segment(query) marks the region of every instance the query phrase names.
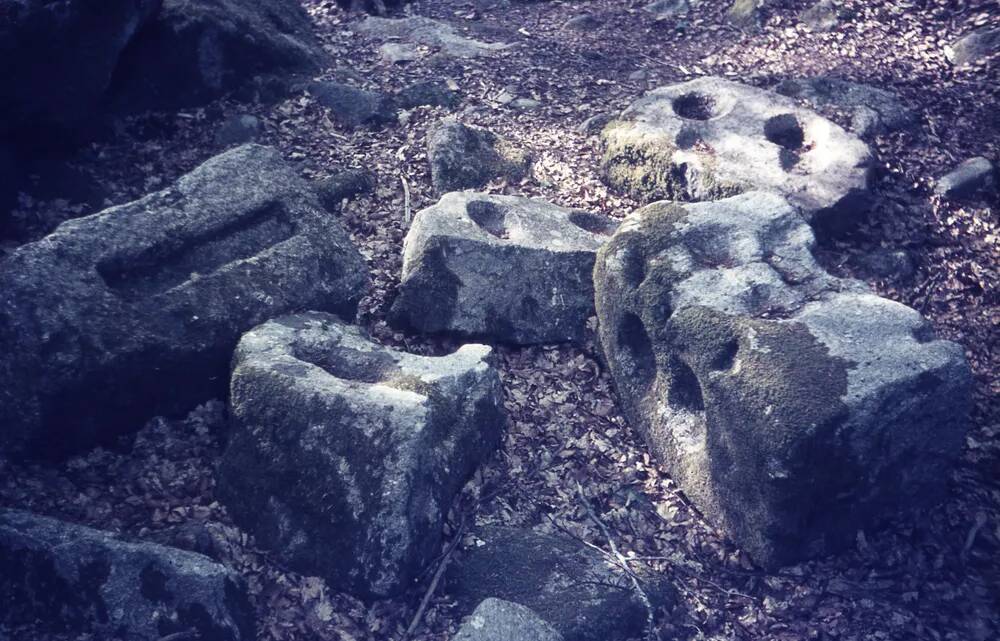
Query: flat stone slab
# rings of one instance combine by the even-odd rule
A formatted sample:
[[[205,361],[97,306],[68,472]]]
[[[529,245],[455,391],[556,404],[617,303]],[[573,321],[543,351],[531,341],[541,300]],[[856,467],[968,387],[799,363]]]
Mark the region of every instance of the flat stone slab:
[[[756,189],[777,191],[802,210],[819,233],[836,233],[853,227],[870,207],[871,152],[865,143],[829,120],[778,94],[714,77],[704,77],[691,81],[658,88],[634,103],[601,132],[605,150],[601,166],[608,184],[646,202],[664,199],[686,201],[713,200]]]
[[[496,179],[520,180],[529,170],[531,161],[528,155],[516,149],[506,140],[488,130],[469,126],[447,117],[435,127],[428,137],[427,156],[431,172],[432,185],[437,193],[484,187],[490,181]]]
[[[471,614],[484,599],[493,598],[516,603],[529,609],[551,626],[568,641],[619,641],[643,637],[647,621],[647,611],[628,576],[602,553],[564,534],[543,534],[524,528],[489,525],[473,531],[470,545],[459,549],[446,574],[447,594],[457,601],[457,611],[461,614]],[[645,590],[656,608],[677,597],[671,588],[657,577],[647,576],[639,572]]]
[[[367,286],[367,267],[340,222],[323,210],[313,191],[273,149],[247,144],[209,160],[167,189],[93,215],[63,223],[49,236],[16,249],[0,266],[0,453],[58,456],[95,445],[140,427],[152,415],[180,413],[209,398],[225,396],[229,359],[241,334],[271,317],[306,307],[352,316]]]
[[[814,235],[794,207],[776,193],[752,192],[715,202],[686,204],[654,203],[632,214],[599,253],[594,274],[601,345],[628,420],[643,434],[654,454],[705,516],[764,566],[774,567],[822,555],[852,544],[857,532],[899,513],[925,506],[943,494],[951,465],[963,448],[970,404],[971,373],[960,345],[935,338],[930,324],[911,308],[876,296],[861,282],[836,278],[822,270],[813,257]]]
[[[972,196],[978,192],[984,192],[994,190],[996,186],[996,168],[986,157],[975,157],[962,162],[953,170],[939,179],[935,187],[935,193],[948,198],[966,198]]]
[[[468,58],[492,55],[510,48],[512,44],[499,42],[489,43],[463,36],[449,23],[421,16],[394,19],[370,16],[355,26],[357,32],[368,37],[385,41],[398,39],[407,42],[439,48],[442,54],[454,57]]]
[[[452,501],[472,473],[498,446],[504,419],[501,384],[491,361],[491,349],[483,345],[466,345],[448,356],[426,357],[393,350],[370,341],[357,327],[346,325],[329,314],[308,313],[274,319],[243,336],[234,356],[231,389],[232,434],[218,473],[219,495],[235,521],[290,567],[305,574],[324,577],[332,587],[367,597],[386,597],[407,590],[440,551],[443,524]]]
[[[113,534],[17,510],[0,509],[0,621],[17,625],[41,621],[50,628],[75,633],[98,633],[100,637],[141,641],[158,641],[176,633],[192,631],[200,638],[216,641],[252,641],[255,637],[253,613],[242,579],[234,572],[204,556],[147,542],[132,542]]]
[[[618,224],[605,216],[564,208],[536,199],[469,192],[453,192],[445,195],[438,203],[418,213],[405,239],[403,269],[399,295],[393,306],[391,317],[395,324],[428,333],[445,332],[518,344],[584,341],[587,319],[593,315],[593,289],[591,275],[595,253]]]

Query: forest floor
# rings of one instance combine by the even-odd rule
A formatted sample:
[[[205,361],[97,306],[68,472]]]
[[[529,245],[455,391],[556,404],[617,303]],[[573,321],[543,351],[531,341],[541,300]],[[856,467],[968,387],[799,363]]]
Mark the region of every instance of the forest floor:
[[[528,195],[621,218],[638,204],[608,191],[598,177],[598,141],[577,132],[577,125],[595,113],[620,110],[652,87],[711,73],[769,88],[786,77],[828,73],[892,90],[922,115],[918,127],[877,138],[879,207],[857,235],[822,251],[822,261],[839,274],[850,274],[854,258],[880,247],[908,250],[917,264],[915,277],[871,282],[878,293],[914,307],[929,317],[941,335],[964,345],[975,373],[973,424],[943,505],[858,534],[855,550],[773,572],[762,571],[704,521],[650,457],[617,408],[611,382],[596,356],[595,345],[498,349],[509,427],[499,453],[472,479],[450,518],[564,528],[601,547],[607,544],[574,490],[577,480],[621,549],[672,580],[682,599],[661,615],[660,638],[710,639],[983,640],[1000,638],[1000,228],[998,202],[947,203],[932,195],[933,181],[970,156],[1000,157],[1000,61],[956,72],[946,60],[943,47],[975,27],[1000,18],[998,3],[955,0],[844,0],[854,14],[831,33],[811,33],[795,17],[808,1],[779,1],[763,30],[743,32],[724,22],[725,0],[705,0],[685,18],[656,21],[634,0],[523,3],[428,0],[412,5],[413,12],[449,21],[481,39],[517,45],[490,58],[460,59],[429,56],[400,68],[380,59],[377,45],[350,30],[362,17],[343,13],[331,0],[304,0],[336,65],[329,77],[355,77],[367,87],[394,91],[421,79],[452,79],[463,95],[460,120],[491,129],[535,154],[534,172],[518,184],[492,183],[486,191]],[[182,420],[153,419],[125,451],[98,450],[56,466],[0,462],[0,503],[172,544],[194,525],[209,533],[218,556],[248,579],[263,641],[401,639],[427,584],[404,598],[367,604],[328,589],[322,581],[284,571],[235,527],[214,497],[213,472],[221,452],[224,405],[213,401]],[[348,204],[341,215],[369,264],[375,283],[358,319],[380,341],[419,353],[442,353],[457,344],[398,334],[384,320],[398,285],[406,220],[402,177],[408,184],[413,212],[434,202],[425,152],[428,129],[449,112],[440,108],[417,108],[401,124],[378,129],[344,130],[305,92],[277,104],[247,106],[223,100],[199,110],[129,120],[113,140],[95,143],[80,152],[71,164],[117,204],[160,188],[220,150],[213,136],[226,116],[252,112],[265,123],[260,142],[275,146],[310,178],[352,167],[371,169],[379,178],[377,191]],[[459,623],[445,585],[434,597],[413,639],[448,639]],[[23,202],[21,216],[36,218],[39,234],[64,216],[88,213],[87,207],[65,197]],[[543,104],[534,111],[515,111],[496,101],[507,86]],[[562,28],[567,19],[586,11],[600,18],[601,26],[582,32]],[[70,638],[35,629],[9,631],[13,639]],[[827,112],[844,125],[846,114]]]

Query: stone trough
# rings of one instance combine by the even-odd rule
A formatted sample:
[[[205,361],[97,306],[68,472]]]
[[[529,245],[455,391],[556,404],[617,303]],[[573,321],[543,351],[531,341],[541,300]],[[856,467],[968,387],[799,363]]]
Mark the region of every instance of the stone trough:
[[[357,327],[346,325],[328,314],[308,313],[271,320],[243,337],[234,355],[231,398],[233,432],[219,471],[219,494],[235,521],[292,569],[325,578],[332,587],[368,597],[387,597],[408,589],[440,549],[443,523],[453,499],[477,466],[497,448],[504,419],[500,381],[491,363],[490,347],[468,344],[446,357],[425,357],[396,351],[371,342]]]
[[[169,188],[124,205],[62,224],[49,236],[16,249],[0,266],[0,452],[56,456],[83,449],[140,427],[150,416],[182,412],[205,400],[225,395],[229,359],[241,334],[269,318],[302,308],[326,310],[352,317],[368,282],[364,261],[338,220],[325,213],[312,191],[273,149],[248,144],[209,160]]]

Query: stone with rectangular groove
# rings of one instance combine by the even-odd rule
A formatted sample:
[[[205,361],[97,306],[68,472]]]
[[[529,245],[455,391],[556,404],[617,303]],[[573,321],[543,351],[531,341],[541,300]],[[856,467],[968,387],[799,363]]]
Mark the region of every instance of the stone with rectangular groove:
[[[242,333],[273,316],[303,308],[323,309],[352,316],[368,282],[364,261],[338,220],[325,213],[312,190],[272,149],[247,144],[209,160],[167,189],[87,217],[66,222],[42,240],[17,248],[0,268],[0,452],[57,456],[89,447],[141,427],[153,415],[179,413],[205,400],[225,395],[230,355]]]

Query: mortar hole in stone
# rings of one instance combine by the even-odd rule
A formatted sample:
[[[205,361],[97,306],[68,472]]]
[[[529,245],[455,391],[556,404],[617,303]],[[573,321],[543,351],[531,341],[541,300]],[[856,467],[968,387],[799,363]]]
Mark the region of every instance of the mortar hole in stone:
[[[739,342],[735,339],[731,339],[723,344],[713,360],[711,364],[712,368],[716,370],[728,370],[733,367],[739,348]]]
[[[506,208],[492,202],[483,200],[478,200],[467,203],[466,211],[470,218],[481,228],[488,233],[498,238],[503,239],[507,238],[506,221]]]
[[[792,114],[781,114],[770,118],[765,122],[764,133],[767,140],[785,149],[794,151],[802,148],[805,139],[804,132],[797,118]]]
[[[704,411],[704,403],[700,384],[693,370],[686,363],[675,357],[670,359],[669,368],[669,374],[668,403],[673,407],[693,412],[699,412]]]
[[[604,235],[611,235],[615,230],[618,224],[613,220],[605,216],[582,211],[574,211],[569,214],[569,221],[576,226],[583,230],[593,234]]]
[[[716,101],[711,96],[696,92],[691,92],[678,97],[673,101],[672,106],[675,113],[679,116],[686,119],[703,121],[711,119],[717,112]]]
[[[227,221],[218,227],[186,235],[179,234],[168,237],[165,241],[128,256],[118,256],[98,262],[96,269],[107,285],[125,299],[134,300],[164,292],[197,277],[211,274],[226,265],[253,257],[290,238],[295,230],[282,204],[274,203],[235,220]]]
[[[655,378],[656,372],[655,358],[650,339],[640,318],[632,313],[626,313],[619,324],[617,334],[617,342],[622,354],[622,361],[632,376],[638,383],[637,387],[643,390],[648,389],[652,384]]]

